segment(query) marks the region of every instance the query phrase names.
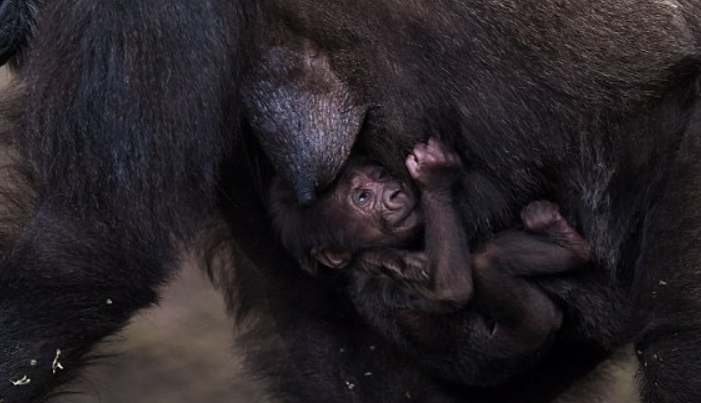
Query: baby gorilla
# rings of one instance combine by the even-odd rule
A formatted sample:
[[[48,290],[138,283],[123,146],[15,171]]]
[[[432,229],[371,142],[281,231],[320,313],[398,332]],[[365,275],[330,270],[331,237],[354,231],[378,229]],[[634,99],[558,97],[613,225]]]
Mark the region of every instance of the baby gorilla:
[[[418,362],[443,378],[470,385],[499,384],[510,376],[526,369],[561,324],[562,313],[539,288],[519,276],[538,276],[564,272],[584,265],[589,259],[589,246],[560,215],[556,205],[543,201],[530,203],[521,213],[526,232],[509,231],[499,234],[471,256],[466,235],[452,199],[452,190],[461,170],[460,158],[432,138],[426,144],[417,145],[405,163],[417,189],[388,175],[383,167],[361,157],[353,157],[337,184],[320,197],[314,206],[299,206],[279,181],[271,192],[271,210],[283,242],[308,270],[316,271],[316,261],[331,269],[342,269],[349,295],[360,315],[378,332],[401,349],[413,354]]]

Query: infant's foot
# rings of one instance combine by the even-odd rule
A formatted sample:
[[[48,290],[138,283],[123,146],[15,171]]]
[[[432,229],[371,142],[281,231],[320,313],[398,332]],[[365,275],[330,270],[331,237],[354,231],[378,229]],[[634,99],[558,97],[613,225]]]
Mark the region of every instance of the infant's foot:
[[[554,242],[571,250],[575,256],[582,260],[586,261],[590,259],[591,250],[589,244],[565,219],[560,213],[558,205],[548,201],[536,201],[528,204],[521,212],[521,217],[526,230],[537,234],[546,235],[552,238]]]
[[[547,201],[535,201],[528,204],[521,212],[521,218],[526,229],[529,231],[536,233],[548,233],[551,228],[556,225],[560,225],[564,220],[559,211],[559,208],[557,204]]]

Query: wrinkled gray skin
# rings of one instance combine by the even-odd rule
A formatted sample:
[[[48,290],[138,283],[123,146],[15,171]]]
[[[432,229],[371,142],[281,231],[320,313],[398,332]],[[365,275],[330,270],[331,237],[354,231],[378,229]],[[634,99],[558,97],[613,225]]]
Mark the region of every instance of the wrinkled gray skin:
[[[21,84],[12,100],[0,109],[3,133],[18,150],[18,166],[31,171],[30,191],[20,204],[5,203],[12,214],[2,217],[0,285],[0,380],[31,374],[32,382],[20,388],[0,381],[0,398],[7,403],[36,401],[72,376],[93,344],[120,329],[135,311],[155,301],[158,289],[176,269],[179,247],[192,244],[207,217],[220,217],[226,225],[235,271],[227,264],[217,275],[231,305],[248,326],[240,337],[252,371],[269,382],[271,393],[286,402],[547,402],[616,347],[633,342],[642,365],[641,392],[645,403],[701,402],[701,342],[701,247],[701,136],[700,77],[701,5],[700,1],[536,0],[530,1],[374,0],[288,1],[276,0],[101,2],[62,0],[43,2],[0,0],[0,60],[13,56]],[[290,182],[299,201],[308,204],[335,178],[353,147],[361,148],[399,176],[404,175],[403,159],[416,143],[430,137],[440,138],[462,156],[467,165],[457,197],[467,236],[478,241],[517,224],[517,213],[529,200],[546,199],[558,203],[565,217],[591,243],[593,266],[576,276],[538,281],[567,312],[560,339],[536,370],[492,391],[447,386],[370,331],[322,278],[304,276],[274,237],[262,198],[276,171]],[[53,374],[49,367],[25,368],[30,358],[51,362],[59,346],[65,371]],[[106,295],[118,302],[109,309],[98,303]],[[35,29],[32,10],[39,3]],[[594,401],[596,391],[580,401]]]

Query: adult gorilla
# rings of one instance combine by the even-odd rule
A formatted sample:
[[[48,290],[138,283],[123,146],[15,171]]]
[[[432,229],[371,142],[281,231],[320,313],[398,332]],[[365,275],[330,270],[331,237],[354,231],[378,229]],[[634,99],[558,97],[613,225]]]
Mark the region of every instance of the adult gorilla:
[[[0,60],[17,51],[18,84],[2,108],[3,132],[16,151],[14,174],[5,186],[0,274],[0,381],[0,398],[6,403],[37,401],[68,379],[93,344],[122,327],[135,311],[156,301],[157,289],[174,273],[180,250],[192,244],[204,221],[223,216],[229,226],[227,240],[237,271],[222,270],[218,278],[245,328],[240,340],[249,348],[251,369],[271,380],[270,392],[289,402],[420,402],[545,402],[614,347],[634,341],[644,370],[642,392],[646,402],[701,402],[701,379],[696,368],[701,361],[700,252],[695,242],[701,236],[699,63],[701,59],[701,4],[697,1],[565,1],[484,2],[369,0],[315,2],[158,0],[115,2],[0,0]],[[553,355],[536,370],[499,389],[473,389],[439,382],[368,330],[323,278],[306,277],[274,239],[262,200],[274,168],[294,185],[303,202],[332,181],[354,144],[375,155],[401,176],[405,153],[430,134],[452,145],[471,163],[465,176],[461,207],[466,230],[478,241],[515,224],[518,210],[529,201],[542,197],[556,202],[592,245],[595,267],[576,276],[542,283],[567,306],[587,306],[586,301],[607,301],[584,312],[572,310]]]

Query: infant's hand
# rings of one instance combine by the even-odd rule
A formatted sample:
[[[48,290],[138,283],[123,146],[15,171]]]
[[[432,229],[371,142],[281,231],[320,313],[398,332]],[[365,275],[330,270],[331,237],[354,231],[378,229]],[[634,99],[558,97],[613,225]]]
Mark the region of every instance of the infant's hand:
[[[415,146],[413,151],[407,158],[405,164],[410,174],[417,184],[423,190],[447,190],[458,178],[462,164],[458,155],[447,148],[445,144],[434,138],[430,138],[426,144],[422,143]]]

